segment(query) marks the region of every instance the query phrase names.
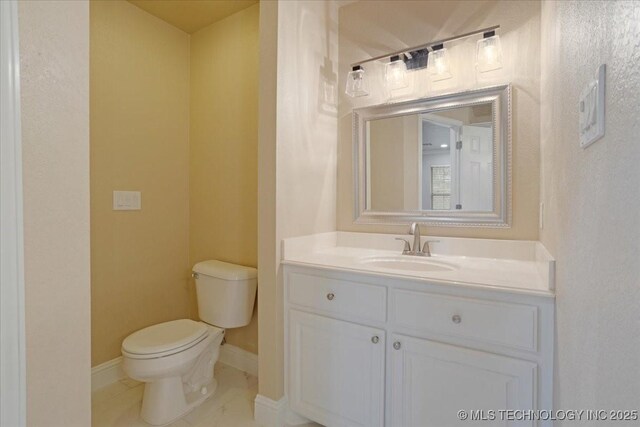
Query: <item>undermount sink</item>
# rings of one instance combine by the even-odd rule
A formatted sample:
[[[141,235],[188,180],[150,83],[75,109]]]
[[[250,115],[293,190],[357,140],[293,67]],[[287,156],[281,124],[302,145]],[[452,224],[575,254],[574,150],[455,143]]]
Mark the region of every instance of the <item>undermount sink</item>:
[[[359,263],[370,266],[388,269],[410,271],[423,272],[430,271],[434,272],[441,271],[452,271],[456,269],[456,267],[450,264],[437,261],[410,256],[393,256],[389,257],[377,257],[363,258],[359,260]]]

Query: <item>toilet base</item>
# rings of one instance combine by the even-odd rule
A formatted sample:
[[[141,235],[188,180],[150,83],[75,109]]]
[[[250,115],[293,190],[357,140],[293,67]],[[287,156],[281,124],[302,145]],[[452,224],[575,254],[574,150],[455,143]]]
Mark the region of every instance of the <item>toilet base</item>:
[[[141,418],[146,422],[155,426],[161,426],[169,424],[184,416],[214,394],[217,387],[217,382],[215,378],[205,386],[198,390],[185,395],[183,387],[183,382],[180,376],[164,378],[157,381],[146,383],[143,398],[141,413]]]

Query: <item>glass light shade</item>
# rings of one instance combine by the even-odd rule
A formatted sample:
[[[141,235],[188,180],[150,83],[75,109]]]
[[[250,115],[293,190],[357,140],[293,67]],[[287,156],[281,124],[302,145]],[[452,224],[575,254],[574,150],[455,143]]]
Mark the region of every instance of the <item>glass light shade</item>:
[[[391,90],[400,89],[404,88],[408,86],[406,75],[407,69],[405,62],[401,58],[386,64],[385,69],[385,79],[387,88]]]
[[[369,94],[368,83],[365,74],[364,69],[357,69],[349,72],[347,79],[346,88],[345,92],[348,96],[353,97],[365,96]]]
[[[436,81],[448,79],[452,77],[450,70],[449,59],[446,48],[442,48],[429,53],[428,59],[427,69],[433,81]]]
[[[492,36],[478,40],[477,45],[476,57],[477,61],[477,70],[480,72],[486,72],[502,68],[502,56],[500,39],[498,35]]]

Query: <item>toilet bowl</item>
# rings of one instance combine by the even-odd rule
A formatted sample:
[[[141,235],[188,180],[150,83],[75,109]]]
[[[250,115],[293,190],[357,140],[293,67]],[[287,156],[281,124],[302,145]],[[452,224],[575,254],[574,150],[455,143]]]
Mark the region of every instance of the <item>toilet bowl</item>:
[[[218,358],[220,346],[225,330],[187,319],[181,319],[152,326],[141,330],[127,337],[122,343],[123,367],[126,374],[133,379],[146,383],[141,415],[144,420],[153,425],[161,425],[169,423],[180,417],[199,404],[215,391],[216,384],[213,380],[213,367]]]
[[[249,324],[257,287],[255,269],[216,261],[206,261],[195,265],[194,270],[201,322],[188,319],[175,320],[147,327],[128,336],[122,343],[123,370],[131,378],[145,383],[141,415],[142,419],[153,425],[164,425],[174,421],[196,407],[214,393],[217,385],[213,375],[213,369],[218,357],[224,334],[222,327],[237,327]]]

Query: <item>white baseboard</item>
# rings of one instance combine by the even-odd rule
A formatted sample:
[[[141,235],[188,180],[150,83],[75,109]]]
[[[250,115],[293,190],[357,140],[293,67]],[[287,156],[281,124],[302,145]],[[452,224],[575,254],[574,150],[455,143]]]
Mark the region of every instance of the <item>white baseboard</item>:
[[[219,358],[220,362],[255,376],[258,376],[258,355],[226,343],[221,346]]]
[[[99,365],[91,369],[91,386],[92,392],[96,390],[118,381],[126,376],[122,368],[122,358],[121,356]]]
[[[284,397],[277,401],[275,401],[262,395],[258,394],[255,399],[254,408],[254,420],[260,425],[264,427],[282,427],[284,424],[286,405],[286,400]]]
[[[254,418],[257,423],[263,427],[274,427],[315,426],[319,425],[312,422],[308,419],[301,416],[289,410],[286,397],[282,397],[279,401],[275,401],[262,395],[258,394],[255,399],[254,406]]]

